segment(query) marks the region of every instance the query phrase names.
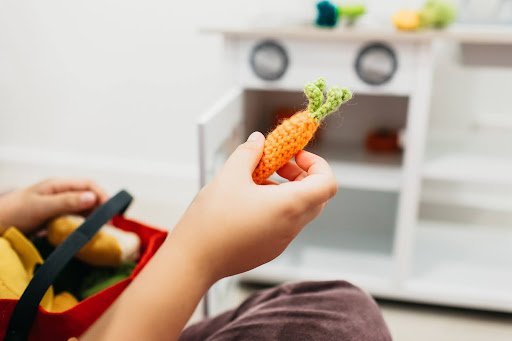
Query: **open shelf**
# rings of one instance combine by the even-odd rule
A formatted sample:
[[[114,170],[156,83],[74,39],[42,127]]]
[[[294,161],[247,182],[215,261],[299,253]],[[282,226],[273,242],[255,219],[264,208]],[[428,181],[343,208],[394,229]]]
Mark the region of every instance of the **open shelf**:
[[[336,197],[331,200],[322,215],[305,228],[289,247],[282,256],[271,262],[242,276],[246,280],[265,282],[276,282],[303,280],[309,280],[346,279],[359,284],[367,289],[376,291],[383,290],[390,285],[392,273],[392,254],[395,230],[395,214],[399,195],[395,193],[346,189],[340,191]]]
[[[511,148],[512,140],[506,133],[499,133],[491,130],[466,128],[457,130],[445,131],[431,131],[428,141],[426,157],[422,172],[423,181],[421,195],[420,218],[426,220],[453,222],[457,224],[479,225],[483,227],[488,226],[510,226],[512,221],[512,152]]]
[[[427,221],[422,221],[417,228],[413,263],[411,276],[407,282],[407,290],[418,294],[429,293],[430,296],[437,296],[438,300],[458,305],[501,310],[506,305],[512,312],[512,272],[506,269],[512,269],[512,229],[503,227],[497,227]],[[429,296],[428,301],[437,300]],[[471,304],[463,302],[471,300]]]
[[[362,145],[354,143],[341,143],[337,144],[319,143],[312,142],[306,149],[323,157],[327,160],[333,169],[340,187],[343,188],[356,188],[372,190],[389,191],[399,191],[402,180],[402,169],[401,165],[402,157],[400,153],[384,155],[378,155],[369,153],[364,149]]]
[[[499,187],[487,185],[479,186],[462,186],[444,181],[428,181],[423,184],[421,199],[422,204],[437,205],[441,205],[447,207],[461,207],[470,209],[483,210],[495,212],[512,212],[512,189],[507,190],[501,186]]]
[[[512,152],[510,148],[512,140],[508,134],[495,134],[488,132],[467,130],[455,132],[435,132],[428,140],[426,158],[422,172],[423,179],[484,184],[489,185],[512,186]]]
[[[427,161],[423,170],[423,177],[427,179],[455,181],[460,182],[471,182],[498,185],[505,185],[512,186],[512,159],[505,159],[501,157],[467,152],[454,152],[431,158]]]

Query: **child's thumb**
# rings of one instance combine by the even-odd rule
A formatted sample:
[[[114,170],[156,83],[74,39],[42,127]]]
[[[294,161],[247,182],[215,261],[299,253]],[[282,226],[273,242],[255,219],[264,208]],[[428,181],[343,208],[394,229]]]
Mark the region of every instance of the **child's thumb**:
[[[252,173],[256,167],[262,155],[265,138],[261,132],[253,132],[249,137],[247,141],[239,146],[237,148],[228,159],[226,163],[225,170],[232,176],[252,177]]]

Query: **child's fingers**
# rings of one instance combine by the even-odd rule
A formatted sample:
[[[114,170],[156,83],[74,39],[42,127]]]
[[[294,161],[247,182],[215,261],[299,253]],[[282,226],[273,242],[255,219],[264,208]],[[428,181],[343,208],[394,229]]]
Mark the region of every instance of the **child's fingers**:
[[[77,191],[69,191],[52,195],[44,196],[40,196],[38,202],[38,208],[48,217],[65,214],[80,212],[92,208],[97,203],[98,199],[97,195],[91,191],[85,191],[81,192]]]
[[[239,179],[243,178],[248,179],[252,179],[252,173],[256,167],[261,157],[263,149],[263,145],[265,140],[264,136],[259,132],[255,132],[251,134],[246,142],[237,147],[226,162],[223,172],[228,174],[231,179]]]
[[[301,181],[297,181],[290,183],[294,185],[294,195],[309,206],[317,206],[325,203],[335,195],[337,191],[337,184],[333,174],[314,174],[308,176]]]
[[[321,157],[317,155],[303,150],[298,153],[295,157],[296,164],[305,171],[309,174],[332,174],[332,171],[326,160]]]
[[[86,179],[49,179],[33,186],[42,194],[56,194],[65,192],[86,191],[90,191],[94,192],[97,196],[100,203],[105,202],[108,198],[106,192],[94,182],[90,180]]]
[[[279,175],[291,181],[301,180],[311,174],[322,173],[331,174],[332,172],[330,167],[326,161],[321,157],[309,152],[303,150],[298,153],[295,157],[296,163],[290,162],[277,171]]]
[[[292,195],[295,195],[299,197],[310,206],[317,206],[326,202],[336,194],[337,190],[337,183],[331,168],[324,159],[314,154],[304,151],[302,151],[297,154],[295,158],[298,166],[309,174],[306,177],[300,181],[296,181],[288,184],[292,191]]]
[[[307,176],[307,175],[306,171],[305,171],[296,164],[292,162],[289,162],[286,164],[277,171],[277,174],[286,179],[290,181],[298,181],[302,179]]]

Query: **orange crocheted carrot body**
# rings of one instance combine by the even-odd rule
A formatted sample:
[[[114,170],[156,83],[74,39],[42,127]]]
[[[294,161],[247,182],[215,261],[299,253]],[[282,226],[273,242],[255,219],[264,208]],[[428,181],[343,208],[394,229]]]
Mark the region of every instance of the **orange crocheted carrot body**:
[[[312,118],[306,110],[295,114],[290,118],[285,120],[275,129],[271,133],[267,135],[264,146],[263,155],[258,165],[253,173],[253,179],[257,184],[261,184],[277,170],[283,166],[301,150],[305,147],[312,138],[319,126],[319,122]]]
[[[353,96],[349,90],[336,87],[331,88],[327,93],[327,99],[323,104],[323,93],[325,86],[325,82],[322,78],[313,83],[309,83],[305,88],[305,93],[309,100],[308,110],[299,112],[285,120],[270,133],[266,138],[262,157],[252,175],[254,181],[258,184],[262,184],[276,171],[282,167],[301,150],[304,148],[313,137],[320,124],[322,119],[332,112],[337,110],[341,104],[349,100]]]

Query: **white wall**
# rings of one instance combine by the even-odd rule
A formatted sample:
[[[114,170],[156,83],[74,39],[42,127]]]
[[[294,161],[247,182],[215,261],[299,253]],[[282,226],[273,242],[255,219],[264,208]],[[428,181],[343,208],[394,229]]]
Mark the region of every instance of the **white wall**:
[[[230,86],[228,74],[222,63],[222,40],[218,37],[199,34],[199,27],[215,24],[247,23],[249,17],[254,22],[275,22],[305,20],[314,16],[314,0],[250,1],[231,0],[213,1],[166,1],[160,0],[138,1],[129,0],[85,1],[26,1],[4,0],[0,5],[0,145],[131,158],[152,161],[195,164],[196,158],[194,119]]]
[[[188,1],[177,3],[170,1],[130,1],[27,1],[5,1],[0,4],[0,109],[2,121],[0,135],[0,144],[117,156],[160,161],[195,162],[194,131],[192,123],[196,115],[220,94],[226,86],[225,75],[220,66],[221,45],[219,38],[200,36],[196,32],[203,17],[218,12],[210,1],[205,1],[198,5]]]
[[[163,198],[167,193],[181,202],[196,190],[196,134],[194,122],[198,115],[232,85],[222,58],[222,41],[221,37],[199,34],[199,27],[223,24],[250,23],[273,23],[312,20],[316,0],[222,0],[170,1],[99,0],[79,1],[57,0],[3,0],[0,4],[0,186],[24,184],[45,175],[90,175],[114,190],[125,181],[143,195],[157,191]],[[508,112],[508,93],[512,72],[498,69],[468,71],[456,64],[456,48],[442,47],[434,86],[433,123],[442,127],[447,121],[457,125],[479,111]],[[376,24],[389,22],[389,14],[399,7],[416,7],[420,0],[373,1],[366,1],[371,11],[365,20]],[[163,186],[144,181],[144,177],[164,180]],[[127,178],[115,177],[122,172],[135,175]],[[17,172],[7,168],[15,163]],[[493,96],[498,100],[488,100]]]

